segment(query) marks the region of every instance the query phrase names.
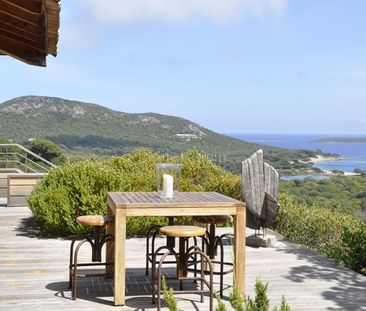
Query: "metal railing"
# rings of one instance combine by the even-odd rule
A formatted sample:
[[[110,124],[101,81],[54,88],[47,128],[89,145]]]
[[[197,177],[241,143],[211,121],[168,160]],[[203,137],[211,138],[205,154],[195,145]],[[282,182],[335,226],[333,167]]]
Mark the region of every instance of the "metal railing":
[[[0,144],[0,168],[18,169],[26,173],[46,173],[50,168],[57,167],[53,163],[34,153],[21,145],[17,144]]]

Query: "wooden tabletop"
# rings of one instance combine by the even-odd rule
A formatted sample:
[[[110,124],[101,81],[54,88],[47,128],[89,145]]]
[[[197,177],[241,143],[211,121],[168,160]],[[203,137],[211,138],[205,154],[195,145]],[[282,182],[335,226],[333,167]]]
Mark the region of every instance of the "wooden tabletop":
[[[130,208],[143,207],[147,208],[164,207],[187,207],[185,206],[194,207],[201,207],[207,205],[214,208],[215,206],[222,207],[228,206],[232,207],[237,206],[244,206],[243,202],[229,197],[216,192],[177,192],[172,199],[162,199],[157,192],[110,192],[108,194],[110,201],[114,203],[115,208]]]

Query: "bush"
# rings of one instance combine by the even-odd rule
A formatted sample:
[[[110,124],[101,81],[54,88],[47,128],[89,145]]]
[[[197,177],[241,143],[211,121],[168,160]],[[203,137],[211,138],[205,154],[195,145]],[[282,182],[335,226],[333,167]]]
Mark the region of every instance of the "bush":
[[[86,229],[77,224],[75,220],[77,216],[88,214],[105,214],[106,206],[106,195],[107,191],[115,191],[121,188],[122,182],[121,176],[115,173],[113,168],[100,161],[87,160],[87,161],[67,164],[62,167],[50,170],[47,176],[41,181],[37,185],[28,200],[29,206],[35,217],[36,222],[44,233],[60,235],[64,235],[68,233],[77,233]]]
[[[289,194],[281,194],[279,199],[281,206],[278,216],[275,223],[274,229],[278,232],[302,245],[306,246],[318,253],[340,262],[352,269],[353,267],[342,259],[345,258],[351,254],[356,252],[355,248],[357,243],[347,242],[347,237],[344,237],[344,228],[346,228],[351,232],[355,232],[363,228],[361,222],[352,216],[330,210],[325,208],[309,207],[294,202],[294,200]]]
[[[267,291],[268,293],[268,283],[264,284],[258,277],[255,284],[255,292],[256,294],[254,300],[250,297],[242,297],[235,286],[233,286],[233,291],[229,295],[229,301],[232,308],[229,310],[240,311],[270,311],[270,306]],[[285,297],[282,295],[281,303],[281,307],[274,307],[272,311],[290,311],[290,308],[286,301]],[[217,301],[216,311],[226,311],[228,310],[226,306],[217,293],[215,293],[215,297]]]
[[[75,222],[76,217],[87,214],[106,214],[106,196],[108,191],[155,191],[155,163],[182,163],[181,191],[216,191],[237,199],[241,199],[240,177],[225,171],[211,161],[208,157],[193,150],[179,156],[170,156],[157,154],[145,149],[140,149],[130,154],[105,161],[91,160],[69,163],[61,167],[52,169],[46,177],[38,183],[28,200],[29,205],[42,232],[48,235],[59,236],[82,232],[87,229]],[[366,226],[362,226],[360,221],[350,215],[346,215],[326,208],[306,206],[296,202],[293,197],[282,192],[279,199],[281,206],[274,229],[285,236],[297,242],[310,248],[318,253],[334,259],[356,271],[364,273],[366,256]],[[127,222],[127,232],[128,236],[145,234],[148,228],[153,224],[166,225],[167,218],[163,217],[128,217]],[[189,218],[179,218],[179,223],[191,222]]]
[[[342,239],[343,245],[339,252],[338,251],[339,256],[337,260],[353,270],[366,276],[366,225],[362,224],[361,228],[352,232],[350,229],[345,227],[342,234]]]
[[[79,215],[92,214],[106,214],[106,196],[108,191],[155,191],[156,187],[155,176],[155,164],[164,162],[169,163],[182,163],[181,191],[216,191],[237,198],[241,198],[240,185],[240,177],[225,171],[216,165],[206,156],[201,154],[194,150],[189,151],[179,156],[160,155],[145,149],[140,149],[130,154],[105,161],[89,160],[72,163],[51,170],[47,176],[37,185],[28,200],[29,205],[42,232],[53,235],[64,235],[81,232],[86,229],[77,224],[75,220]],[[127,232],[128,236],[144,234],[152,224],[166,224],[166,218],[148,217],[140,217],[136,218],[130,217],[127,221]]]

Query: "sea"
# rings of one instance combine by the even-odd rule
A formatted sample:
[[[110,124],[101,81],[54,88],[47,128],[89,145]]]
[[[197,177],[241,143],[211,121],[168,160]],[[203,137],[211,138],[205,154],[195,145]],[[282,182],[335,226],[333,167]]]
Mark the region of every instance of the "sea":
[[[346,172],[352,172],[356,168],[366,170],[366,143],[321,143],[316,141],[323,138],[340,137],[366,137],[366,135],[352,135],[336,134],[332,135],[326,134],[256,134],[230,133],[229,136],[246,141],[283,148],[294,149],[320,150],[327,153],[334,153],[345,159],[343,160],[318,162],[314,166],[324,170],[340,170]],[[301,179],[308,177],[310,175],[303,175],[299,176],[283,176],[282,180]],[[312,175],[310,176],[316,179],[320,179],[327,178],[327,176],[317,175]]]

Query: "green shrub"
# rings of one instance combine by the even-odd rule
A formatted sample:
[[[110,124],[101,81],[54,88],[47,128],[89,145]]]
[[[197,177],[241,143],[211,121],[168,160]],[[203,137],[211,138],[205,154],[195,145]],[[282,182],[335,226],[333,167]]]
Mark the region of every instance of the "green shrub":
[[[170,311],[178,311],[178,308],[177,303],[175,299],[173,289],[171,288],[167,289],[166,280],[164,276],[162,278],[162,283],[163,297],[169,310]]]
[[[229,301],[232,308],[229,310],[240,311],[270,311],[270,306],[268,296],[268,283],[264,284],[258,277],[255,284],[255,296],[254,300],[250,297],[243,298],[234,285],[233,289],[229,296]],[[218,303],[215,311],[226,311],[228,310],[226,306],[217,293],[215,293],[215,297]],[[286,301],[284,296],[282,296],[280,308],[276,307],[273,308],[273,311],[290,311],[290,308]]]
[[[106,206],[106,195],[107,191],[115,191],[121,188],[122,182],[121,176],[115,173],[113,168],[100,161],[89,160],[65,165],[59,168],[50,170],[49,174],[41,181],[38,184],[28,199],[29,206],[35,217],[36,222],[44,233],[62,235],[69,233],[77,233],[86,229],[77,224],[75,220],[77,216],[88,214],[105,214]]]
[[[343,228],[346,227],[350,232],[354,232],[363,228],[361,222],[352,216],[330,210],[325,208],[313,207],[308,207],[298,203],[294,203],[294,199],[288,194],[281,194],[279,199],[281,206],[274,228],[278,232],[302,245],[306,246],[318,253],[348,265],[342,258],[351,252],[349,247],[345,244]],[[351,243],[352,247],[356,247],[356,243]]]
[[[246,303],[249,298],[245,299],[239,292],[237,288],[234,283],[232,291],[229,295],[229,300],[230,304],[235,311],[245,311],[247,305]]]
[[[226,305],[225,304],[218,293],[215,290],[214,296],[217,302],[217,305],[215,311],[227,311]]]
[[[343,244],[341,249],[338,251],[339,256],[337,260],[353,270],[362,274],[366,276],[366,225],[362,223],[362,226],[357,230],[353,231],[348,228],[344,227],[342,235],[342,240]]]
[[[155,176],[155,164],[164,162],[171,163],[182,163],[181,191],[216,191],[240,199],[240,177],[225,171],[213,163],[208,157],[193,150],[179,156],[160,155],[145,149],[139,149],[132,153],[106,161],[94,160],[89,160],[71,163],[52,170],[35,188],[28,200],[29,205],[41,230],[45,233],[53,235],[63,235],[82,232],[86,229],[77,224],[75,220],[79,215],[92,214],[106,214],[106,198],[107,192],[120,191],[155,191],[156,187]],[[152,224],[166,224],[166,218],[148,217],[127,218],[127,232],[128,236],[144,234]],[[187,221],[187,218],[180,218],[181,222]]]
[[[255,310],[269,311],[269,300],[267,295],[268,287],[268,283],[265,284],[263,283],[258,279],[256,280],[255,289],[256,294],[255,301],[255,306],[256,306]]]

